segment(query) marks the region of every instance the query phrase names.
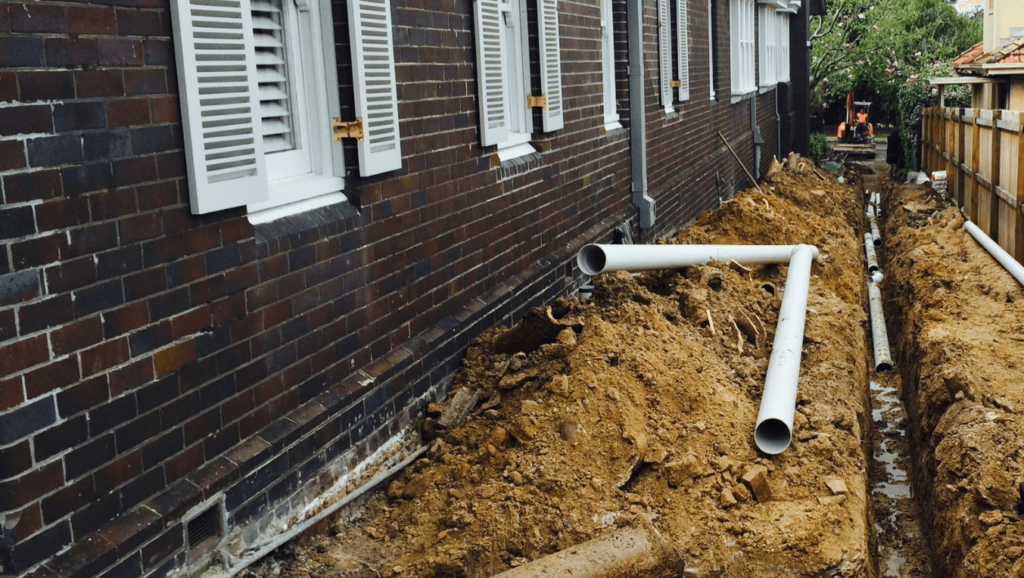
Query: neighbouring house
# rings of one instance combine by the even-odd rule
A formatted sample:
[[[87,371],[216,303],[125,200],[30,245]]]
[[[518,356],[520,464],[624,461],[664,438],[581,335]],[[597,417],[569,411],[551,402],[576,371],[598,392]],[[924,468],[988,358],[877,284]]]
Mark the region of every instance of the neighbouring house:
[[[467,343],[487,328],[515,323],[529,309],[573,293],[584,280],[573,259],[579,246],[634,231],[643,242],[663,237],[751,183],[718,134],[725,135],[750,173],[764,174],[774,156],[809,151],[807,12],[824,9],[821,0],[599,0],[128,0],[93,2],[0,3],[0,499],[0,575],[131,578],[191,574],[218,551],[257,549],[287,527],[324,488],[404,431],[415,428],[425,404],[444,395]]]

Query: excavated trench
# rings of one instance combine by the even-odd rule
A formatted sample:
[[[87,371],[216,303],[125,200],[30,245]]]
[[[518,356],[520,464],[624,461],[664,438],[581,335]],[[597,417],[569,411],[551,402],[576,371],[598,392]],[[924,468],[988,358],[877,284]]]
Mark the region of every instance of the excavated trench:
[[[634,275],[622,272],[597,276],[592,298],[563,300],[533,314],[517,328],[492,330],[471,344],[447,401],[430,405],[423,433],[431,449],[388,483],[335,516],[324,531],[292,543],[245,571],[252,575],[296,578],[383,576],[486,577],[524,566],[557,552],[585,551],[589,541],[647,528],[665,540],[683,576],[802,577],[1021,576],[1015,514],[1018,440],[1014,413],[1024,370],[1013,365],[1024,350],[1024,296],[995,262],[982,264],[983,250],[951,237],[935,247],[929,227],[954,237],[952,211],[929,216],[902,208],[917,190],[892,192],[882,216],[886,246],[879,250],[895,371],[875,374],[871,360],[864,247],[864,177],[880,187],[869,169],[849,168],[846,184],[797,159],[786,168],[776,164],[759,191],[747,189],[665,242],[690,244],[814,244],[822,253],[812,270],[792,447],[774,457],[757,452],[752,434],[788,269],[785,265],[754,266],[720,263]],[[968,307],[954,292],[966,288],[986,299],[989,307]],[[965,253],[968,270],[936,276],[936,266],[958,268]],[[982,373],[968,368],[982,358],[992,366]],[[945,557],[929,555],[929,537]]]

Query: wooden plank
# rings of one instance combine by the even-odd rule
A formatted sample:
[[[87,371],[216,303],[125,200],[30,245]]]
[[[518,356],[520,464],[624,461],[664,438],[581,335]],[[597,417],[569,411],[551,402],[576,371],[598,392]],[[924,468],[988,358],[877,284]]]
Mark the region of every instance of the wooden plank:
[[[1018,208],[1024,207],[1024,128],[1017,133],[1017,161],[1016,172],[1014,181],[1015,187],[1015,192]],[[1015,218],[1015,240],[1013,253],[1017,261],[1024,263],[1024,216],[1019,211]]]
[[[981,128],[977,123],[977,114],[971,117],[975,120],[971,126],[971,152],[969,170],[972,176],[977,174],[979,169],[980,161]],[[969,183],[968,215],[971,220],[977,221],[978,217],[978,187],[976,178],[972,178]]]
[[[992,188],[988,191],[990,207],[990,221],[988,233],[991,238],[998,240],[1000,236],[1000,202],[993,189],[1000,184],[999,180],[1001,173],[1001,131],[994,125],[1001,117],[1001,111],[996,110],[992,112],[993,127],[990,131],[991,147],[989,169],[988,175],[991,180]]]

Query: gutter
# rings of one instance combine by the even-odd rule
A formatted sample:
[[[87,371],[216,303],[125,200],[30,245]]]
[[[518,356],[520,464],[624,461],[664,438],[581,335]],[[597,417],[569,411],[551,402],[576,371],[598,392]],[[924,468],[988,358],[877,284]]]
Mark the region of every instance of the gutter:
[[[648,194],[647,171],[646,126],[645,118],[646,106],[644,88],[643,35],[643,11],[642,0],[627,0],[628,77],[629,81],[629,118],[631,169],[632,179],[631,185],[632,203],[638,209],[640,229],[651,229],[655,222],[655,200]]]

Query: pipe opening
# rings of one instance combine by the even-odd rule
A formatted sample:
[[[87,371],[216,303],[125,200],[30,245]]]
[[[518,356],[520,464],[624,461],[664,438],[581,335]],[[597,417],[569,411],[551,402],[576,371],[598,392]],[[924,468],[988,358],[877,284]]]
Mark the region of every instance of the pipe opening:
[[[708,274],[706,279],[706,283],[712,290],[717,292],[721,290],[724,276],[720,271],[713,271]]]
[[[605,253],[599,246],[593,245],[587,245],[578,253],[578,264],[583,273],[589,276],[593,276],[602,272],[606,264],[606,257]]]
[[[764,283],[761,288],[771,296],[776,296],[776,289],[774,284],[770,283]]]
[[[878,272],[880,269],[881,268],[877,265],[870,265],[869,268],[869,272],[872,273]]]
[[[771,418],[765,420],[758,425],[755,431],[755,442],[759,449],[765,453],[775,455],[782,453],[791,444],[792,433],[789,427],[782,420]]]
[[[876,365],[876,372],[882,372],[891,371],[893,368],[890,363],[883,362]]]
[[[881,238],[874,238],[873,243],[876,248],[880,248],[882,246],[882,242]]]

